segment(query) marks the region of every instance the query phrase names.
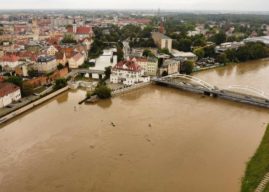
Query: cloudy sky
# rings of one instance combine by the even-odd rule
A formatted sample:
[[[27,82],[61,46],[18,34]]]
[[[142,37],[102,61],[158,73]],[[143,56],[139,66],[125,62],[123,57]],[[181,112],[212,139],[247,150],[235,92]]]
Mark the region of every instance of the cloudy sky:
[[[159,9],[157,8],[164,9],[190,10],[219,10],[242,11],[269,11],[269,0],[0,0],[0,9],[58,9]]]

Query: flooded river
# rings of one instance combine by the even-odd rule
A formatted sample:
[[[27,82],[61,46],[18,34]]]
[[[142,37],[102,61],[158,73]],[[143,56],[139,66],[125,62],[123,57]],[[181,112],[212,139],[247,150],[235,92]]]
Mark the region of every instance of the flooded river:
[[[168,88],[152,86],[93,105],[80,105],[76,104],[86,95],[84,91],[71,92],[65,93],[4,125],[0,130],[0,192],[75,192],[198,192],[238,192],[240,188],[240,180],[244,173],[245,164],[255,151],[263,135],[269,119],[268,110],[251,106],[205,97]],[[215,69],[200,73],[195,75],[219,87],[226,87],[230,85],[248,85],[260,88],[269,92],[269,61],[257,61],[244,64]]]

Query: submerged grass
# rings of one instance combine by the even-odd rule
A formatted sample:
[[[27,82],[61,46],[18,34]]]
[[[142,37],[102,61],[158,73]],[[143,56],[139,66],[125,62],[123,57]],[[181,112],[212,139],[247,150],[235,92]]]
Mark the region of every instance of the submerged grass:
[[[269,125],[268,125],[265,133],[260,145],[254,155],[251,159],[247,164],[247,169],[246,167],[245,175],[242,181],[241,192],[254,192],[257,187],[264,177],[267,172],[269,172]],[[269,187],[268,184],[265,190],[267,192],[269,192]]]

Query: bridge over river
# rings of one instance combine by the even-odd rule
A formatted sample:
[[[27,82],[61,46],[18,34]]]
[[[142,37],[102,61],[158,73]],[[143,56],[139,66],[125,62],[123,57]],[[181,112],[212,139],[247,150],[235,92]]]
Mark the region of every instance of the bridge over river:
[[[179,89],[186,91],[202,94],[213,97],[220,98],[233,101],[235,102],[244,103],[261,107],[269,108],[269,97],[261,90],[257,89],[253,87],[237,85],[232,85],[225,89],[221,89],[215,86],[196,77],[188,75],[182,74],[175,74],[159,78],[154,78],[152,81],[159,85],[163,85]]]

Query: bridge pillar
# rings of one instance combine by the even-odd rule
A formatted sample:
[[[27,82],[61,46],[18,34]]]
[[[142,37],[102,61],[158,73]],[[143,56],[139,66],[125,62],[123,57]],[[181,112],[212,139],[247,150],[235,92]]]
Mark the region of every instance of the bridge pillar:
[[[211,93],[207,91],[204,91],[204,95],[209,96],[211,96]]]
[[[212,92],[210,96],[215,98],[218,97],[218,94],[213,93]]]

